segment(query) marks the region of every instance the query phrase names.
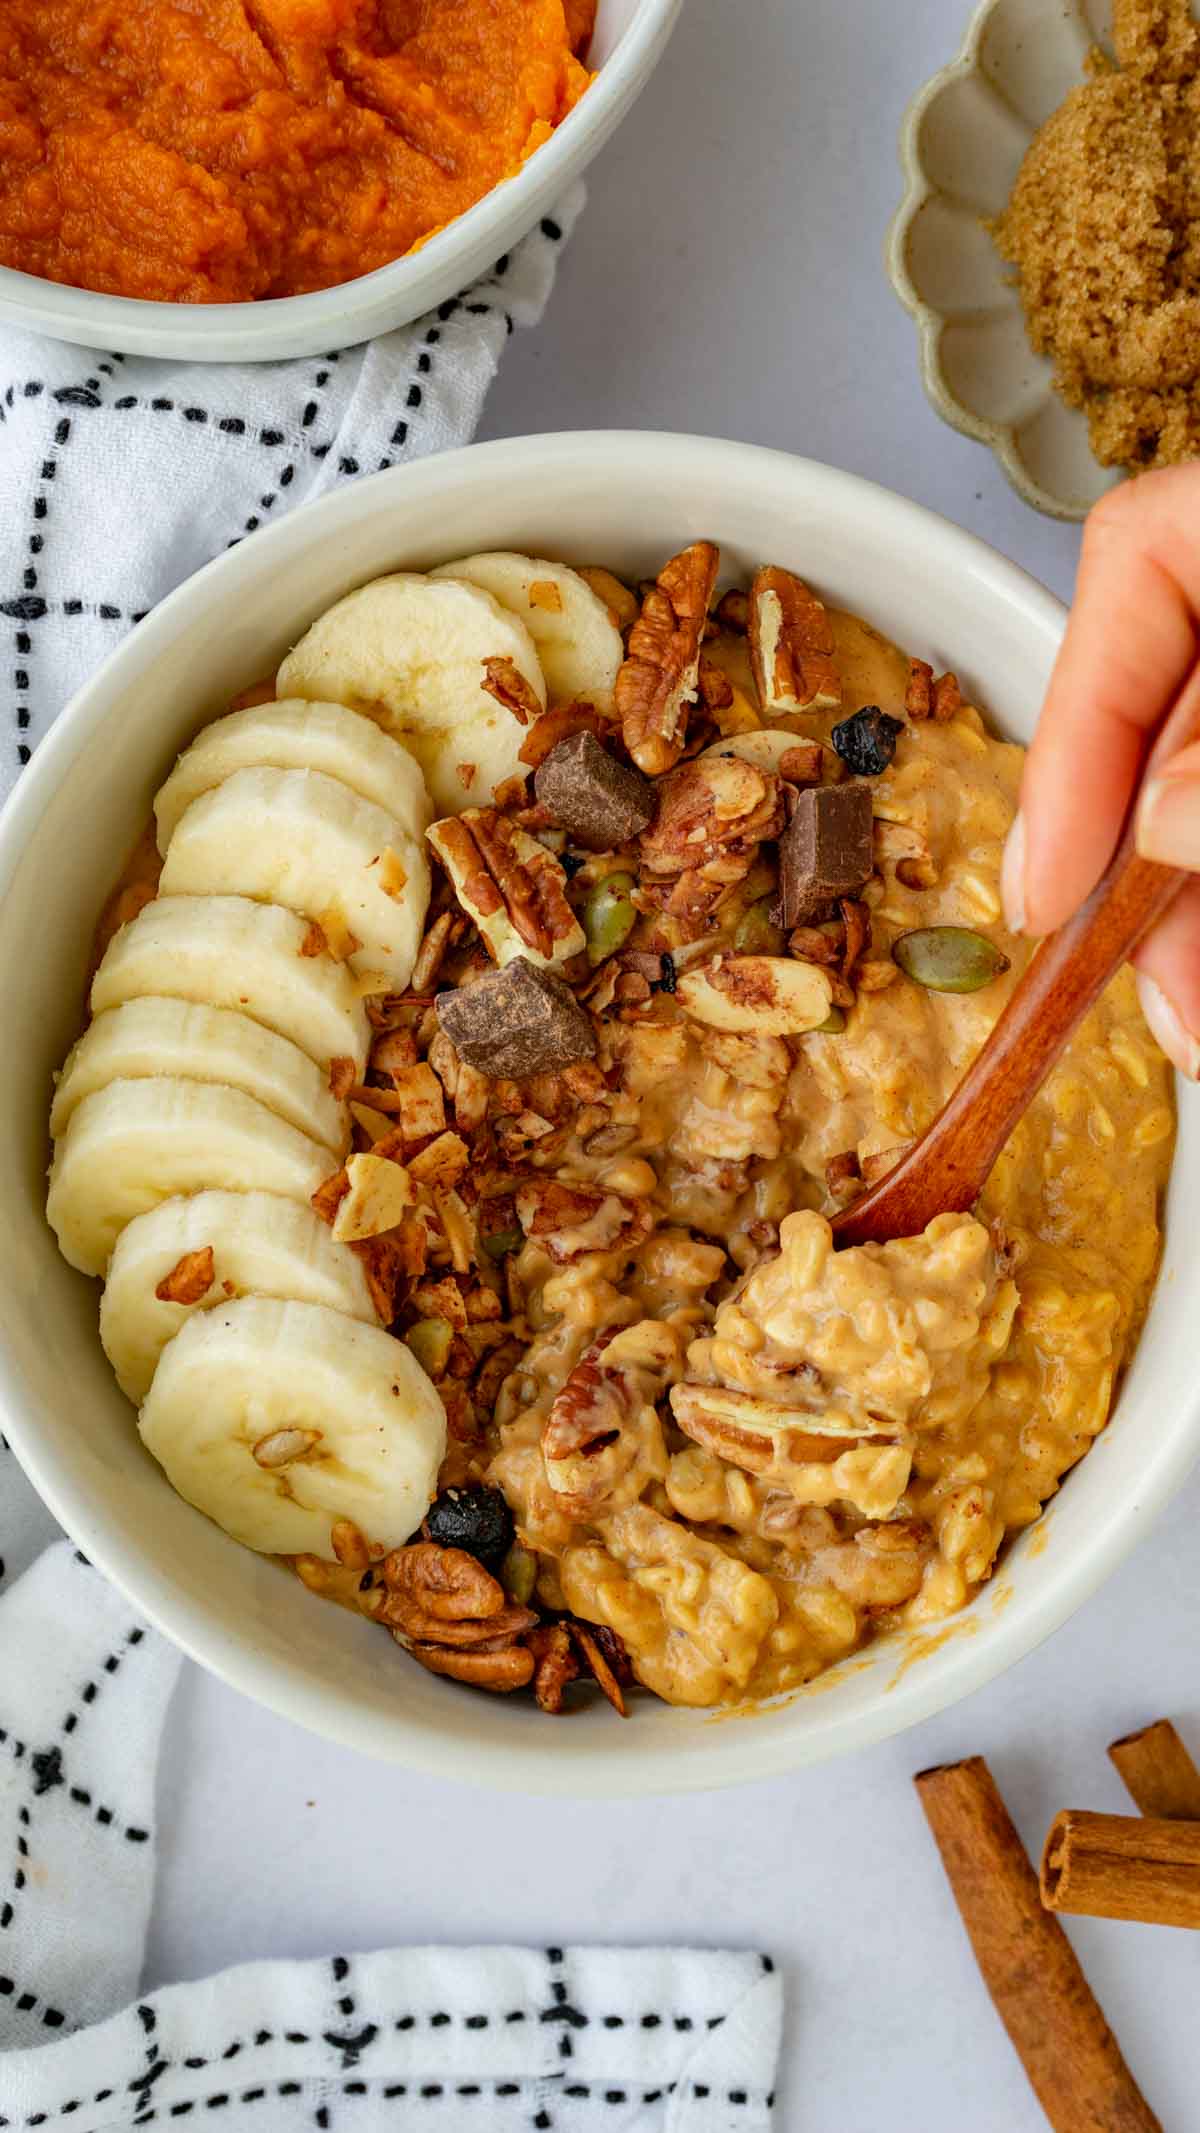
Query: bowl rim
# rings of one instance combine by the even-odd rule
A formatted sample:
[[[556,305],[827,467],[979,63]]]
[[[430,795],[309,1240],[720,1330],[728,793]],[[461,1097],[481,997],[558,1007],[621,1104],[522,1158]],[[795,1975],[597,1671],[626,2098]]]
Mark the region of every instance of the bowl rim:
[[[978,0],[955,56],[932,75],[914,95],[904,111],[898,141],[898,154],[905,182],[903,194],[884,235],[884,263],[895,294],[917,325],[920,374],[925,395],[940,418],[960,433],[992,450],[1012,488],[1033,508],[1061,522],[1082,523],[1092,506],[1069,502],[1044,487],[1031,475],[1018,448],[1016,426],[973,414],[950,389],[942,363],[940,345],[944,316],[921,296],[912,277],[909,261],[911,236],[922,210],[941,193],[925,172],[920,150],[921,131],[928,111],[948,87],[975,74],[986,82],[981,50],[990,21],[1005,0]]]
[[[661,57],[684,4],[682,0],[634,0],[634,11],[610,56],[597,70],[587,92],[523,165],[417,247],[370,272],[323,289],[285,297],[206,305],[131,297],[81,288],[0,265],[0,321],[75,345],[118,349],[127,354],[193,361],[268,361],[350,346],[413,321],[475,279],[529,228],[610,137]]]
[[[987,1634],[951,1637],[934,1668],[905,1665],[867,1708],[839,1710],[836,1696],[810,1702],[804,1689],[785,1700],[807,1711],[807,1723],[771,1735],[714,1712],[713,1755],[662,1747],[624,1755],[594,1751],[556,1764],[543,1747],[515,1740],[482,1765],[468,1745],[417,1726],[400,1746],[393,1735],[381,1744],[367,1715],[313,1682],[300,1663],[264,1656],[235,1640],[206,1607],[188,1601],[105,1533],[79,1487],[40,1446],[37,1420],[25,1411],[17,1367],[0,1337],[0,1425],[38,1492],[69,1535],[145,1619],[226,1683],[285,1718],[349,1747],[426,1772],[504,1791],[611,1798],[706,1790],[762,1780],[878,1742],[958,1702],[1035,1649],[1083,1603],[1145,1534],[1200,1455],[1200,1394],[1176,1430],[1148,1440],[1136,1492],[1114,1492],[1090,1530],[1087,1549],[1060,1552],[1035,1599],[1002,1607],[984,1622],[969,1608],[938,1631],[972,1623]],[[938,514],[860,476],[769,448],[664,432],[581,431],[484,442],[371,476],[305,505],[255,537],[256,560],[285,568],[290,551],[336,538],[339,527],[363,510],[363,497],[393,496],[392,519],[419,511],[425,491],[451,491],[467,473],[501,484],[536,463],[551,488],[616,463],[636,464],[639,480],[654,486],[702,473],[713,495],[775,482],[800,486],[806,508],[820,512],[822,500],[870,514],[878,540],[905,552],[917,544],[929,571],[983,580],[1050,652],[1061,637],[1066,615],[1061,603],[1019,566]],[[53,723],[0,814],[0,899],[4,898],[53,792],[97,730],[118,714],[122,697],[156,661],[183,616],[196,605],[219,611],[223,589],[236,582],[244,561],[241,547],[221,554],[168,595],[106,659]]]

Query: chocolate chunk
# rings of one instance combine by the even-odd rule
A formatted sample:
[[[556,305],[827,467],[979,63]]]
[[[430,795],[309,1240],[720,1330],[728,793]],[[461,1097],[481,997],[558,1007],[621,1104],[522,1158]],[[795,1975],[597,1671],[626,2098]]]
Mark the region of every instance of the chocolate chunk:
[[[805,788],[799,794],[795,813],[779,843],[781,903],[781,923],[788,929],[812,920],[836,899],[855,895],[873,872],[872,799],[867,785],[846,783]]]
[[[596,1047],[591,1021],[562,978],[520,956],[503,967],[489,971],[462,988],[438,993],[435,1004],[438,1020],[463,1060],[491,1078],[521,1080],[541,1072],[555,1070],[594,1054]]]
[[[535,796],[574,843],[589,851],[609,851],[632,838],[648,826],[655,810],[654,786],[640,771],[617,761],[589,731],[569,735],[550,750],[534,775]]]

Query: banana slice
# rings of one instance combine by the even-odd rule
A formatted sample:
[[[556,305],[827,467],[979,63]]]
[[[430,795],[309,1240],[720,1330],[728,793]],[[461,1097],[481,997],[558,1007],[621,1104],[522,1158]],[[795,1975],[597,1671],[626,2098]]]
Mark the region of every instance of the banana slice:
[[[236,1011],[199,1005],[176,999],[150,996],[131,1000],[96,1017],[68,1055],[55,1094],[50,1121],[51,1136],[61,1136],[80,1101],[115,1080],[167,1076],[229,1085],[257,1099],[284,1120],[322,1143],[340,1160],[350,1139],[348,1107],[332,1095],[326,1074],[292,1042]]]
[[[192,1317],[164,1350],[138,1421],[141,1437],[179,1493],[242,1544],[268,1554],[312,1553],[331,1560],[331,1524],[345,1518],[388,1548],[401,1545],[418,1526],[434,1493],[447,1434],[442,1402],[402,1341],[321,1305],[248,1297]]]
[[[146,1397],[162,1350],[192,1314],[230,1303],[231,1295],[261,1295],[319,1305],[370,1325],[377,1323],[360,1258],[333,1240],[328,1226],[306,1205],[265,1192],[211,1190],[167,1200],[125,1226],[113,1251],[100,1308],[100,1338],[123,1391],[136,1406]],[[212,1252],[212,1283],[190,1302],[159,1298],[155,1292],[189,1256]]]
[[[337,703],[307,702],[300,698],[275,701],[231,713],[206,726],[184,754],[154,800],[159,850],[165,854],[178,821],[192,802],[237,771],[248,768],[310,769],[337,779],[361,797],[395,816],[415,840],[420,838],[433,816],[422,773],[411,755],[369,719]]]
[[[116,1080],[83,1099],[54,1150],[46,1213],[68,1263],[87,1274],[103,1274],[123,1227],[168,1197],[214,1187],[270,1191],[305,1203],[331,1172],[330,1151],[239,1089],[167,1076],[152,1080]]]
[[[495,786],[521,769],[518,756],[524,732],[514,715],[485,690],[485,661],[509,660],[540,706],[546,703],[546,686],[533,640],[524,623],[479,586],[411,574],[397,574],[376,580],[343,598],[318,619],[280,667],[277,680],[281,695],[337,701],[367,714],[410,749],[423,770],[437,815],[489,803]]]
[[[398,819],[322,772],[261,768],[239,770],[191,804],[179,821],[168,848],[160,880],[163,895],[237,894],[284,906],[321,922],[332,911],[360,944],[347,959],[354,970],[384,974],[390,988],[401,992],[408,983],[421,939],[430,895],[429,867],[423,848]]]
[[[309,954],[309,926],[294,912],[239,897],[180,896],[156,898],[114,936],[96,973],[89,1001],[94,1016],[138,996],[157,995],[238,1010],[294,1043],[326,1073],[333,1057],[350,1056],[361,1081],[369,1048],[370,1026],[356,982],[348,968],[327,954]]]
[[[438,567],[431,576],[469,582],[484,589],[525,624],[536,648],[551,699],[585,698],[605,713],[611,709],[616,675],[625,654],[621,636],[606,605],[578,573],[563,565],[507,551],[478,553]]]

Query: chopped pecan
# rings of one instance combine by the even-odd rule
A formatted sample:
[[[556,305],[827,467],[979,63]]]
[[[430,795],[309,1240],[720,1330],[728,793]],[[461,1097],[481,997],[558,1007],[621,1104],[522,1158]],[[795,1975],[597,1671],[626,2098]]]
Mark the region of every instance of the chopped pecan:
[[[632,1250],[654,1229],[654,1213],[648,1201],[631,1199],[598,1186],[565,1184],[555,1179],[539,1177],[522,1182],[516,1194],[517,1215],[525,1234],[542,1245],[557,1264],[565,1264],[591,1251]]]
[[[542,1432],[541,1446],[547,1479],[564,1509],[591,1518],[639,1497],[647,1485],[665,1473],[665,1453],[654,1398],[670,1357],[661,1351],[647,1363],[629,1344],[652,1324],[644,1321],[641,1328],[607,1330],[585,1351],[553,1403]],[[625,1333],[621,1348],[613,1348]]]
[[[868,906],[859,899],[839,899],[839,908],[844,930],[844,940],[839,973],[848,984],[852,984],[857,968],[870,941],[872,931]]]
[[[660,775],[678,760],[687,726],[688,706],[698,691],[700,647],[720,557],[715,544],[700,540],[670,560],[645,593],[640,613],[630,632],[627,657],[618,673],[613,701],[628,751],[639,768],[648,775]]]
[[[963,699],[957,677],[948,671],[934,683],[933,702],[933,717],[940,722],[948,721],[962,709]]]
[[[844,933],[841,927],[834,928],[807,925],[795,928],[789,935],[787,945],[790,953],[799,959],[833,969],[840,964],[844,950]]]
[[[432,921],[424,935],[412,973],[411,988],[415,993],[423,993],[431,989],[438,974],[457,921],[453,911],[445,911]]]
[[[196,1303],[212,1288],[215,1278],[214,1250],[211,1245],[185,1253],[156,1286],[155,1295],[158,1300],[188,1306]]]
[[[824,775],[824,757],[826,752],[819,741],[798,742],[784,751],[779,760],[779,774],[789,784],[804,787],[822,782]]]
[[[834,658],[834,640],[825,608],[800,577],[775,565],[757,571],[749,595],[749,643],[754,677],[764,712],[784,714],[838,707],[842,700],[841,684]]]
[[[909,676],[905,694],[904,707],[906,714],[911,720],[920,721],[931,717],[933,709],[933,668],[928,662],[914,657],[909,660]]]
[[[713,753],[681,764],[660,783],[658,815],[639,840],[642,865],[641,887],[645,895],[671,916],[698,917],[711,912],[730,888],[748,875],[763,841],[778,836],[785,818],[783,790],[778,776],[732,753]]]
[[[572,700],[565,703],[555,705],[540,714],[531,727],[518,752],[518,759],[536,770],[545,758],[560,741],[578,732],[589,731],[599,738],[612,733],[611,724],[599,712],[593,704],[585,700]]]
[[[585,935],[566,898],[566,874],[553,854],[494,807],[470,810],[434,824],[427,834],[447,870],[462,907],[474,921],[496,963],[502,965],[529,951],[545,963],[561,964],[586,948]]]
[[[728,675],[716,662],[702,655],[699,662],[698,683],[700,698],[708,710],[715,711],[729,708],[734,700],[732,684]]]
[[[532,686],[510,656],[488,657],[483,662],[483,690],[510,712],[520,725],[526,726],[541,713],[542,704]]]
[[[899,859],[895,866],[896,879],[905,887],[915,890],[925,890],[936,886],[938,878],[937,870],[929,856],[911,856]]]
[[[561,1711],[564,1691],[569,1684],[578,1678],[580,1669],[569,1630],[563,1624],[547,1624],[535,1629],[529,1637],[527,1647],[534,1657],[533,1689],[539,1708],[555,1716]]]
[[[314,920],[309,922],[300,944],[299,953],[301,957],[313,959],[329,951],[323,927]]]
[[[856,1196],[861,1188],[862,1178],[857,1152],[853,1149],[848,1149],[828,1159],[824,1167],[827,1192],[839,1205],[843,1205]]]
[[[909,1140],[883,1149],[862,1158],[861,1163],[862,1178],[867,1185],[874,1185],[890,1172],[909,1151],[914,1144]]]
[[[347,1055],[336,1055],[330,1059],[328,1083],[331,1092],[339,1101],[348,1098],[351,1090],[357,1083],[357,1074],[355,1060]]]
[[[342,1167],[322,1183],[311,1196],[310,1204],[322,1220],[332,1225],[342,1200],[350,1190],[350,1182],[346,1169]]]
[[[890,958],[866,961],[860,963],[856,976],[856,990],[860,995],[880,992],[890,986],[900,974],[897,964]]]
[[[381,1323],[391,1325],[397,1314],[401,1294],[407,1283],[424,1271],[428,1256],[429,1240],[426,1224],[420,1214],[406,1214],[396,1229],[352,1244],[351,1248],[361,1260],[370,1295]]]

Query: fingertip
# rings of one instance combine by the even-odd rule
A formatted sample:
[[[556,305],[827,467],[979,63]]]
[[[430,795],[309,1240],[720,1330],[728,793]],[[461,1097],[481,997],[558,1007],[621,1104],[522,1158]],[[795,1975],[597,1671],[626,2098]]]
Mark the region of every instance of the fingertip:
[[[1151,1033],[1168,1059],[1189,1080],[1200,1080],[1200,1040],[1190,1032],[1177,1008],[1162,985],[1145,970],[1138,970],[1136,977],[1137,990],[1143,1014]]]
[[[1019,935],[1025,932],[1026,924],[1025,883],[1026,861],[1026,835],[1024,814],[1019,809],[1011,825],[1003,850],[1000,885],[1005,921],[1010,931]]]

